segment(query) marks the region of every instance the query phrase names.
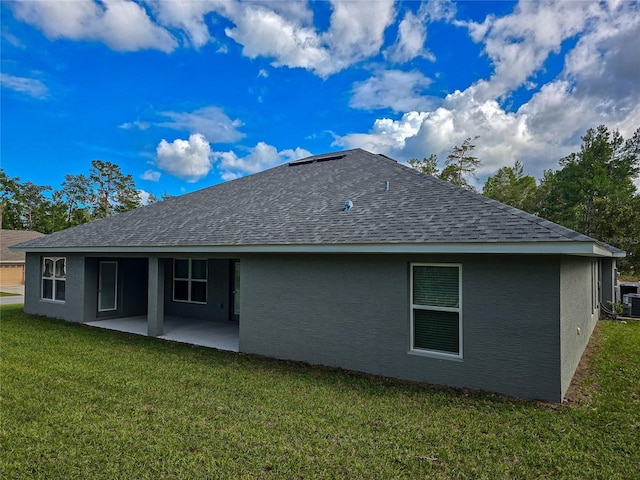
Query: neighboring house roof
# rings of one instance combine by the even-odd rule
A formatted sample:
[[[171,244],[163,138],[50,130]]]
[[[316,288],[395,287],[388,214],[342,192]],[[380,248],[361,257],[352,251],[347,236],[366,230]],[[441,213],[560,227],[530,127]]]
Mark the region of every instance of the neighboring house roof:
[[[433,252],[450,252],[547,253],[568,253],[611,256],[613,252],[607,246],[579,233],[404,166],[387,157],[357,149],[305,158],[258,173],[49,235],[20,245],[27,251],[57,250],[62,251],[220,251]],[[345,201],[354,202],[350,211],[345,211]]]
[[[25,255],[23,251],[9,250],[9,247],[25,242],[32,239],[44,236],[42,233],[34,231],[21,231],[0,229],[0,263],[24,263],[25,259]]]

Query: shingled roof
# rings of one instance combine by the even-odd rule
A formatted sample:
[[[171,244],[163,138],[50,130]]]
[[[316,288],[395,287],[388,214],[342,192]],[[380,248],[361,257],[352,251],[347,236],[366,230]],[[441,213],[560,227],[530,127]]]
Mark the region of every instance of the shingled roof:
[[[332,251],[339,251],[341,246],[359,246],[370,252],[385,246],[423,246],[425,251],[455,251],[444,247],[454,244],[463,249],[474,244],[508,245],[530,243],[560,246],[580,244],[587,254],[602,254],[603,245],[584,235],[406,167],[389,158],[358,149],[310,157],[231,181],[46,236],[21,245],[25,250],[36,251],[53,249],[85,251],[170,251],[180,247],[208,250],[270,251],[297,246],[334,247]],[[345,211],[345,201],[351,201],[354,207]]]
[[[24,263],[25,259],[25,255],[23,252],[10,250],[8,248],[18,244],[36,238],[42,237],[44,234],[35,231],[25,230],[12,230],[0,229],[0,263]]]

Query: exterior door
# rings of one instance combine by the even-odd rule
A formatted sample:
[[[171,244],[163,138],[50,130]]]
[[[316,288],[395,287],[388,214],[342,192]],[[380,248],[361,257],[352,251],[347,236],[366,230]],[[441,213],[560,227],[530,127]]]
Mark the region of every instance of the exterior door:
[[[230,292],[230,319],[233,321],[239,321],[240,311],[240,261],[234,260],[231,265]]]
[[[98,305],[98,311],[101,312],[112,311],[117,310],[117,288],[118,262],[114,261],[101,261],[99,265]]]

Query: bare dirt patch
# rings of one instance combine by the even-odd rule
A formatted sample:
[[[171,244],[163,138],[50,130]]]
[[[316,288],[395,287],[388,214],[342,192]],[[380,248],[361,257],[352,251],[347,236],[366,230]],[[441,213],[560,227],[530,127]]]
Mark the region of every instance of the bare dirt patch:
[[[600,358],[601,352],[600,321],[596,325],[575,372],[571,383],[564,398],[564,404],[569,405],[580,405],[589,404],[593,401],[593,397],[599,388],[599,380],[594,368],[594,361]]]

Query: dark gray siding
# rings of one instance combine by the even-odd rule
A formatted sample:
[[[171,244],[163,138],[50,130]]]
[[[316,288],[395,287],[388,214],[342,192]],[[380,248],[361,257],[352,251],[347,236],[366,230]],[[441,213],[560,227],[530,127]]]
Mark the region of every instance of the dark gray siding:
[[[83,321],[86,322],[96,320],[98,315],[97,309],[98,303],[98,285],[99,259],[92,257],[85,257],[85,275],[84,298],[84,310]]]
[[[28,253],[26,265],[25,312],[53,317],[75,322],[86,322],[100,319],[147,315],[148,258],[120,257],[85,257],[81,255],[67,255],[67,273],[66,302],[62,303],[40,300],[41,279],[40,274],[42,256],[38,254]],[[172,301],[172,258],[161,259],[165,262],[165,315],[223,321],[229,320],[229,293],[230,259],[209,259],[208,302],[204,305],[176,302]],[[97,310],[99,264],[101,260],[118,261],[118,311],[99,312]]]
[[[87,322],[100,318],[133,316],[146,314],[147,306],[147,258],[107,258],[85,257],[81,255],[66,255],[67,271],[66,301],[62,303],[48,301],[40,299],[41,279],[40,274],[42,255],[28,253],[28,280],[25,289],[25,312],[39,314],[74,322]],[[98,314],[97,309],[99,260],[118,261],[118,310],[114,312],[106,312]]]
[[[84,255],[57,255],[66,257],[66,275],[65,302],[55,302],[41,299],[41,268],[43,255],[35,253],[27,253],[26,258],[25,285],[25,313],[42,315],[74,322],[84,322],[84,302],[85,278]]]
[[[147,293],[148,283],[148,259],[144,258],[127,258],[119,261],[119,293],[121,301],[122,315],[126,317],[133,316],[146,315],[148,306],[148,297]]]
[[[165,315],[200,319],[216,321],[224,321],[229,320],[229,297],[230,260],[226,259],[208,259],[208,267],[207,304],[205,305],[173,301],[173,259],[165,259],[165,304],[164,309]]]
[[[599,311],[593,309],[592,294],[591,263],[596,260],[586,257],[567,257],[562,257],[560,290],[561,294],[561,335],[562,356],[561,360],[562,394],[566,393],[581,357],[592,333],[599,316]]]
[[[86,280],[85,291],[85,311],[84,316],[85,322],[101,319],[146,315],[147,307],[148,259],[144,258],[92,257],[86,257],[85,264],[85,276]],[[98,312],[98,287],[99,267],[100,261],[116,261],[118,265],[118,274],[117,311]]]
[[[249,255],[242,258],[240,348],[242,352],[285,358],[437,384],[483,389],[528,398],[561,401],[559,316],[560,312],[559,257],[507,256],[357,256]],[[409,262],[461,263],[463,280],[463,332],[464,360],[456,361],[408,354],[410,338]]]

